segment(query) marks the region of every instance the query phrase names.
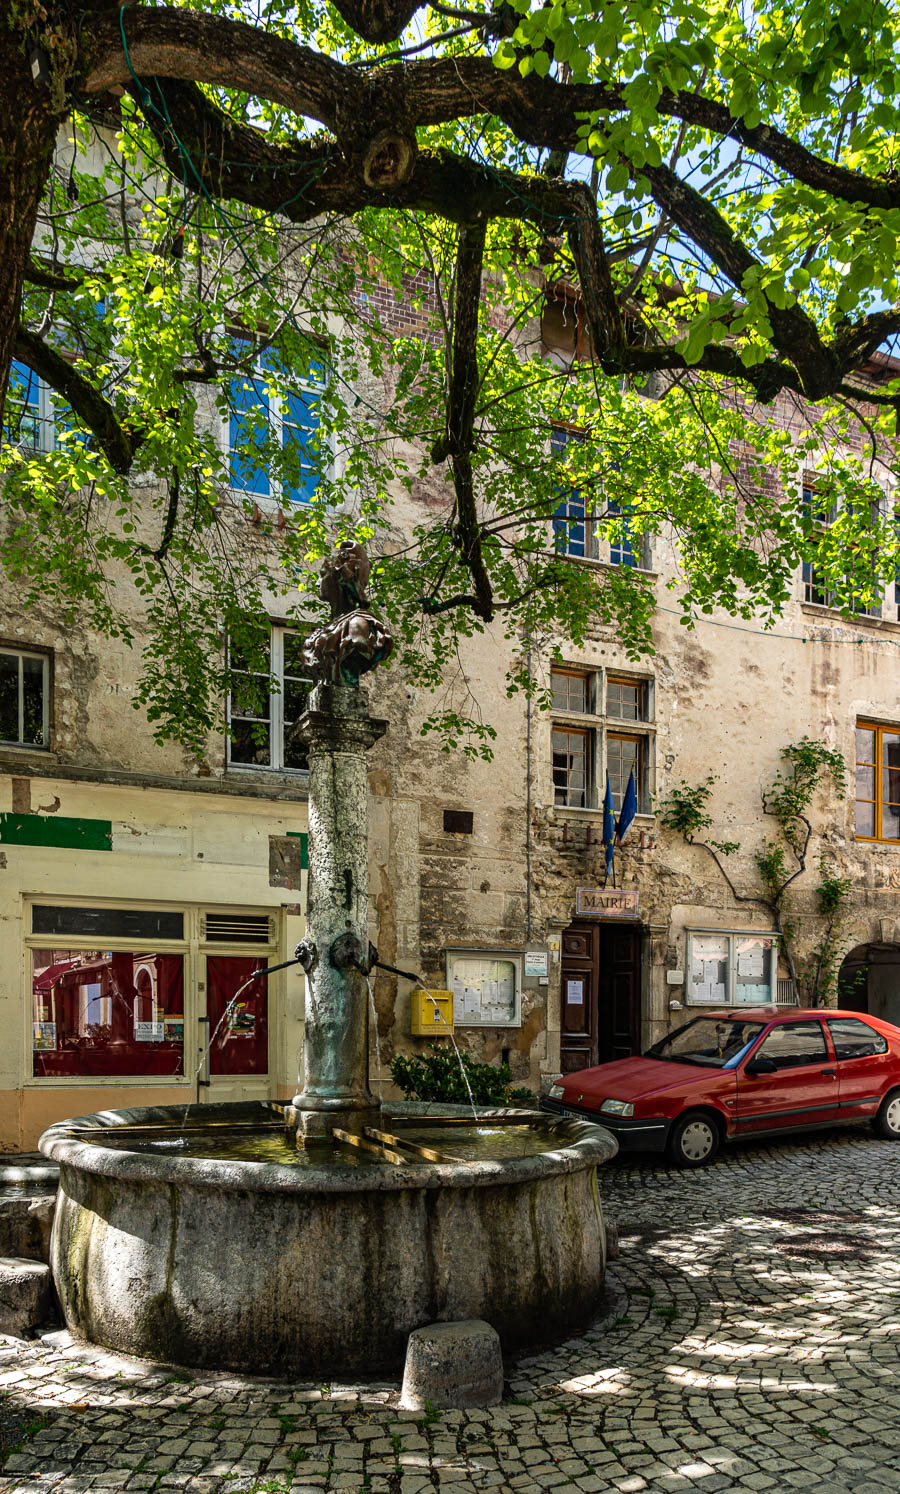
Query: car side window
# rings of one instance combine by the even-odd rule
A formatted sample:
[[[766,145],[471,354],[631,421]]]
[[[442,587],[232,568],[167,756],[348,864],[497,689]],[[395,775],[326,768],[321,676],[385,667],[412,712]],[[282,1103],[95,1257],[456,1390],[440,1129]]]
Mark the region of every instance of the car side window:
[[[754,1056],[771,1060],[779,1070],[824,1063],[829,1059],[821,1022],[816,1020],[781,1023],[769,1033]]]
[[[828,1018],[828,1024],[838,1059],[860,1058],[882,1054],[888,1051],[888,1044],[883,1036],[863,1021],[852,1018]]]

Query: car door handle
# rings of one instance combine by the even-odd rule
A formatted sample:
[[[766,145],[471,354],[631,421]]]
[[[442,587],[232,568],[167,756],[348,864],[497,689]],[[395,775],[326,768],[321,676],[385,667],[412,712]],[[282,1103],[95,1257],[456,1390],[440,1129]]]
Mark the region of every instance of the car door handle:
[[[822,1075],[829,1075],[836,1078],[836,1071],[832,1068],[825,1068],[820,1071]]]

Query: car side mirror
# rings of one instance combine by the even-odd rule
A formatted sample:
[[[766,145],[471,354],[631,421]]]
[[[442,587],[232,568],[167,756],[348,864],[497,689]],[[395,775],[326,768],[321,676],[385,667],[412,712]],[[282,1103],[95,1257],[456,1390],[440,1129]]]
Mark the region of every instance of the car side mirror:
[[[777,1066],[773,1060],[764,1056],[758,1056],[750,1060],[745,1067],[745,1073],[752,1076],[765,1074],[769,1074],[777,1072]]]

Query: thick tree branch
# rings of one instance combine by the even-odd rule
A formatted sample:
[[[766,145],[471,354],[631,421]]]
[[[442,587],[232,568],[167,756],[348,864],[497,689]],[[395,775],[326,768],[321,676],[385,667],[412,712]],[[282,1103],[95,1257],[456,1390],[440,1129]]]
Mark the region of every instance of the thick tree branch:
[[[54,291],[66,291],[77,290],[82,283],[84,271],[68,269],[62,274],[59,269],[41,263],[36,256],[32,255],[25,267],[24,274],[25,280],[43,289]]]
[[[343,125],[358,132],[362,122],[402,122],[412,128],[492,113],[505,121],[527,145],[562,150],[584,148],[580,131],[585,115],[623,113],[629,108],[621,87],[604,84],[563,84],[553,79],[501,71],[487,57],[431,59],[376,67],[369,76],[312,49],[238,21],[194,11],[135,6],[125,11],[126,60],[118,12],[97,15],[83,36],[76,85],[91,95],[133,82],[133,76],[155,75],[240,89],[281,104],[301,116],[314,118],[341,134]],[[841,200],[884,209],[900,207],[900,181],[852,171],[813,153],[785,133],[765,123],[749,129],[720,102],[694,92],[662,90],[657,112],[735,141],[778,166],[794,180]],[[361,25],[378,26],[379,36],[360,28],[359,34],[374,40],[393,40],[393,10],[371,0],[342,2]],[[396,15],[409,11],[411,0],[404,0]]]
[[[700,246],[737,289],[741,289],[744,276],[751,270],[763,271],[764,267],[746,247],[714,206],[666,165],[640,169],[649,181],[654,199],[673,221]],[[766,296],[767,310],[776,346],[783,357],[788,357],[799,372],[804,394],[812,401],[834,392],[841,380],[842,371],[834,354],[823,342],[813,321],[798,304],[781,308]]]
[[[624,323],[612,279],[601,227],[597,216],[595,200],[586,186],[578,186],[572,193],[581,199],[581,211],[568,236],[580,282],[582,296],[595,355],[603,367],[615,370],[621,369],[625,348]]]
[[[485,222],[462,226],[459,233],[455,277],[453,354],[448,399],[446,438],[434,451],[434,459],[439,462],[449,455],[456,494],[456,522],[454,540],[472,577],[475,595],[471,609],[487,623],[492,619],[494,609],[491,583],[483,557],[481,532],[476,501],[471,457],[479,382],[477,347],[486,227]]]
[[[126,431],[120,423],[112,406],[94,386],[64,358],[35,333],[20,325],[16,339],[15,355],[64,398],[87,428],[91,431],[115,471],[123,475],[129,472],[143,437]]]

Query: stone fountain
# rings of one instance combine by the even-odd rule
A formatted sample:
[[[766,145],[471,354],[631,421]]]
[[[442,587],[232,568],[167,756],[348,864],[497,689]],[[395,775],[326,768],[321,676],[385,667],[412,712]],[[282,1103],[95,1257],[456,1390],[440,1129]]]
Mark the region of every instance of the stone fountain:
[[[333,615],[307,642],[307,660],[316,682],[298,729],[310,744],[308,933],[296,952],[307,978],[303,1088],[287,1108],[264,1102],[109,1111],[55,1125],[41,1137],[41,1150],[61,1167],[50,1259],[61,1304],[72,1333],[115,1349],[167,1362],[298,1377],[384,1373],[399,1368],[410,1332],[428,1322],[485,1318],[509,1351],[551,1341],[589,1323],[602,1299],[606,1246],[596,1167],[614,1155],[617,1144],[603,1128],[523,1110],[474,1114],[459,1107],[396,1104],[381,1108],[369,1089],[367,1069],[368,975],[378,955],[368,942],[366,751],[388,727],[372,715],[358,678],[388,655],[392,637],[365,600],[369,563],[361,547],[346,543],[323,566],[320,593]]]

